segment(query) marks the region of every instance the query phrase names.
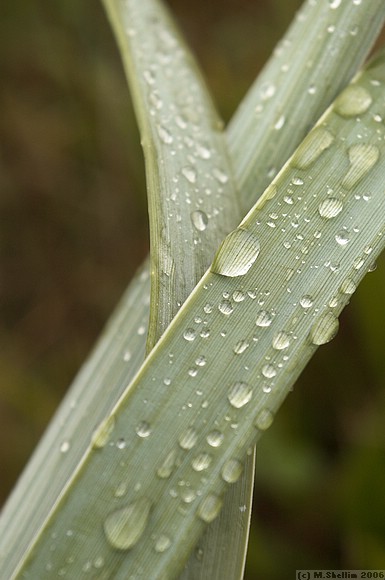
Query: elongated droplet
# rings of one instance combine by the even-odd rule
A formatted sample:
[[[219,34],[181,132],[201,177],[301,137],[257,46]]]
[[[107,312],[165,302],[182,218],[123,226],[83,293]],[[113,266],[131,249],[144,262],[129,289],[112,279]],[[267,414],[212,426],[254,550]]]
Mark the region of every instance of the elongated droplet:
[[[314,324],[310,332],[310,338],[311,342],[315,345],[322,345],[327,343],[333,339],[336,335],[338,331],[339,325],[339,321],[337,317],[330,312],[328,312],[320,317]]]
[[[115,425],[115,419],[114,415],[111,415],[101,423],[97,429],[93,433],[91,442],[94,448],[103,448],[109,440],[110,436],[114,429]]]
[[[199,507],[197,513],[199,518],[205,522],[208,523],[212,522],[219,514],[222,506],[223,502],[219,497],[213,494],[209,494],[206,498],[204,498]]]
[[[255,425],[258,429],[263,431],[268,429],[271,425],[273,423],[274,415],[269,409],[265,408],[261,410],[257,416],[256,420]]]
[[[260,327],[266,327],[270,326],[271,323],[273,318],[271,313],[265,310],[261,310],[258,314],[256,320],[256,325]]]
[[[341,116],[349,118],[363,114],[367,111],[372,103],[372,98],[369,92],[364,87],[357,85],[351,85],[344,90],[335,101],[334,108],[335,112]]]
[[[243,382],[236,382],[230,389],[228,395],[228,399],[232,406],[236,408],[240,408],[247,404],[251,400],[253,392],[251,387],[247,383]]]
[[[239,478],[242,473],[243,469],[243,465],[239,460],[235,459],[229,459],[224,465],[221,473],[223,480],[229,483],[235,483]]]
[[[182,449],[188,450],[193,448],[197,441],[198,437],[196,432],[194,428],[189,428],[180,436],[179,440],[179,444]]]
[[[320,215],[326,219],[330,219],[335,217],[341,212],[343,208],[343,204],[341,200],[334,198],[330,197],[321,202],[318,209]]]
[[[282,350],[287,349],[290,343],[290,339],[287,333],[283,331],[281,331],[274,336],[273,340],[272,345],[275,350]]]
[[[205,453],[201,453],[196,457],[193,460],[191,465],[194,470],[199,472],[200,471],[206,470],[209,466],[212,460],[212,458],[209,454]]]
[[[350,295],[354,293],[356,289],[356,285],[354,281],[350,278],[347,278],[341,285],[340,289],[341,293],[345,294]]]
[[[157,470],[157,475],[162,479],[167,479],[171,474],[174,468],[177,454],[175,450],[173,450],[169,452],[169,453],[166,457],[163,462]]]
[[[377,146],[365,144],[356,144],[349,148],[348,155],[349,153],[350,168],[343,180],[342,185],[345,188],[349,190],[353,188],[372,168],[377,162],[380,156],[380,152]]]
[[[133,547],[138,541],[142,535],[147,525],[152,505],[151,501],[147,497],[142,497],[131,504],[123,508],[113,512],[107,517],[104,523],[104,531],[107,539],[112,547],[121,550],[127,550]]]
[[[187,180],[187,181],[191,183],[195,183],[197,179],[197,173],[195,169],[193,167],[189,166],[184,166],[181,171],[183,175]]]
[[[311,166],[325,150],[329,148],[334,141],[334,137],[331,132],[323,127],[317,127],[307,135],[292,157],[291,164],[300,169],[305,169]]]
[[[259,255],[260,245],[256,236],[251,232],[242,228],[237,228],[228,235],[222,243],[214,259],[211,269],[212,272],[225,276],[234,277],[245,275],[249,270]]]
[[[206,214],[202,211],[198,210],[191,213],[191,220],[195,228],[199,231],[204,231],[206,228],[208,224],[208,218]]]

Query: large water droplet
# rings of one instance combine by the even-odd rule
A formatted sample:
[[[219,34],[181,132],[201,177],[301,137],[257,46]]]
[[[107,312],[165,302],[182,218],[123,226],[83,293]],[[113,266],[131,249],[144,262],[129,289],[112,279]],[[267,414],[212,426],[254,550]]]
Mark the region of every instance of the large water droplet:
[[[319,214],[323,217],[327,219],[333,218],[337,216],[343,209],[343,205],[342,201],[336,198],[331,197],[326,199],[321,202],[318,208]]]
[[[207,469],[209,466],[212,460],[212,458],[209,454],[205,453],[201,453],[196,457],[194,458],[191,465],[194,470],[199,472]]]
[[[194,340],[196,336],[196,332],[195,329],[192,328],[188,328],[184,331],[183,335],[184,339],[189,342],[190,342]]]
[[[163,534],[161,534],[156,541],[154,548],[156,552],[161,553],[165,552],[171,545],[171,541],[169,537]]]
[[[249,342],[245,340],[242,340],[236,343],[233,350],[235,354],[242,354],[249,346]]]
[[[151,501],[146,496],[138,499],[129,505],[121,509],[115,511],[108,515],[104,523],[104,530],[107,540],[113,548],[121,550],[127,550],[133,547],[138,541],[142,535],[147,525],[152,505]]]
[[[271,312],[264,310],[260,310],[257,316],[256,321],[256,325],[260,327],[266,327],[270,326],[273,318]]]
[[[199,507],[197,514],[200,519],[207,523],[211,522],[219,515],[223,502],[220,497],[213,494],[210,494],[204,498]]]
[[[311,166],[325,150],[329,148],[334,141],[334,137],[331,132],[323,127],[315,127],[305,138],[295,152],[291,160],[292,165],[300,169],[305,169]]]
[[[349,156],[349,160],[351,165],[347,173],[342,182],[343,187],[349,190],[353,188],[372,168],[377,162],[380,156],[380,152],[377,146],[365,144],[357,144],[350,147],[348,152]]]
[[[192,184],[196,183],[197,177],[197,173],[195,169],[190,166],[186,166],[182,168],[181,172],[188,182],[192,183]]]
[[[268,409],[264,407],[259,413],[256,418],[255,425],[258,429],[263,431],[269,428],[273,422],[274,416],[272,412]]]
[[[228,395],[228,399],[232,406],[236,408],[240,408],[247,404],[251,400],[253,392],[251,387],[247,383],[243,382],[236,382],[230,389]]]
[[[229,459],[224,465],[221,473],[223,480],[229,483],[234,483],[238,480],[242,473],[243,469],[243,465],[239,460],[235,459]]]
[[[341,285],[340,289],[341,293],[350,295],[354,293],[356,289],[356,285],[354,281],[350,278],[347,278]]]
[[[109,417],[104,420],[94,432],[92,436],[91,443],[94,448],[103,448],[109,440],[110,436],[114,429],[115,425],[115,419],[114,415],[110,415]]]
[[[191,427],[184,432],[182,434],[179,438],[179,444],[182,449],[188,450],[193,448],[197,441],[198,437],[198,436],[195,430]]]
[[[300,300],[300,305],[305,309],[311,308],[313,304],[313,300],[312,296],[308,295],[304,295]]]
[[[230,233],[222,243],[215,257],[211,267],[211,271],[225,276],[234,277],[245,275],[249,270],[259,255],[260,245],[256,236],[250,231],[240,227]]]
[[[228,316],[229,315],[233,312],[233,307],[232,303],[228,300],[224,300],[219,304],[218,308],[222,313]]]
[[[289,335],[285,332],[281,331],[274,336],[272,344],[273,348],[277,350],[283,350],[289,347],[290,341]]]
[[[135,430],[137,435],[142,438],[146,438],[150,436],[152,430],[150,424],[145,421],[141,421],[137,426]]]
[[[335,237],[336,242],[341,246],[345,246],[349,243],[350,239],[349,233],[347,231],[343,230],[342,230],[336,234]]]
[[[365,113],[369,108],[372,103],[372,98],[369,92],[364,87],[357,85],[350,85],[339,95],[334,104],[334,108],[335,112],[344,117],[353,117]]]
[[[336,335],[338,331],[339,326],[339,322],[337,317],[330,312],[323,315],[316,321],[311,329],[310,334],[310,338],[311,342],[315,345],[322,345],[327,343],[333,339]]]
[[[208,224],[208,218],[205,212],[201,211],[202,210],[198,210],[191,213],[191,220],[195,228],[199,231],[204,231],[206,228]]]
[[[224,437],[223,433],[217,430],[214,430],[207,435],[207,439],[206,439],[209,445],[213,447],[218,447],[222,444]]]

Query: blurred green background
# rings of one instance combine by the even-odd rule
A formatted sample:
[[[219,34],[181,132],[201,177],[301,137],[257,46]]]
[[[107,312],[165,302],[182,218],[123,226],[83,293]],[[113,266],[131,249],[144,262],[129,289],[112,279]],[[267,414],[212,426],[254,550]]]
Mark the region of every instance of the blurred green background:
[[[0,456],[1,460],[0,503],[4,501],[67,388],[127,284],[149,249],[143,163],[137,130],[117,49],[100,2],[93,0],[38,0],[21,3],[5,0],[0,4],[0,268],[1,315],[0,326]],[[376,271],[367,277],[342,317],[340,333],[332,343],[320,349],[298,383],[258,450],[255,504],[246,579],[279,580],[293,578],[295,569],[316,568],[385,569],[385,312],[385,260],[381,258]],[[228,120],[300,4],[300,0],[194,0],[169,0],[199,60],[223,119]]]

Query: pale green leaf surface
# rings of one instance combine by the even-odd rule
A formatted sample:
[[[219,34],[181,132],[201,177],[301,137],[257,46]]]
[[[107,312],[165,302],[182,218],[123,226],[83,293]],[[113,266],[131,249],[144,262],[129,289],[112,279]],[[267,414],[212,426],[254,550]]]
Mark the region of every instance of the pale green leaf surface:
[[[383,0],[343,1],[307,0],[299,12],[272,56],[258,77],[230,122],[227,133],[229,150],[231,155],[237,184],[242,194],[244,212],[248,211],[255,202],[257,196],[265,189],[324,110],[355,73],[366,57],[385,21],[385,4]]]
[[[23,569],[27,577],[38,577],[45,568],[50,548],[55,550],[54,573],[65,564],[68,574],[75,577],[87,555],[104,558],[106,574],[122,579],[133,573],[147,577],[175,577],[185,555],[193,548],[206,523],[217,515],[228,480],[235,480],[248,449],[271,424],[273,416],[317,346],[331,340],[338,328],[338,315],[373,261],[383,248],[384,217],[383,178],[385,167],[384,89],[385,65],[383,56],[370,67],[340,99],[335,111],[330,109],[246,218],[237,234],[228,238],[216,256],[212,270],[206,274],[145,363],[116,408],[114,426],[104,447],[91,451],[51,516],[49,530],[38,539],[35,554]],[[145,532],[137,538],[131,526],[144,528],[143,516],[125,523],[124,514],[144,499],[151,504]],[[215,429],[222,433],[226,444],[213,449],[207,441]],[[96,531],[94,536],[83,537],[81,521]],[[195,329],[196,339],[187,342],[183,337],[187,328]],[[206,320],[211,330],[206,340],[199,334]],[[251,236],[255,236],[255,261],[250,254]],[[138,539],[127,552],[127,536]],[[113,535],[106,523],[119,522]],[[234,276],[234,261],[238,259],[240,276]],[[325,148],[325,131],[334,137]],[[233,277],[222,275],[229,267]],[[154,404],[154,396],[165,405]],[[76,485],[78,493],[67,493]],[[64,563],[70,553],[74,561]],[[362,87],[368,97],[362,100]],[[186,426],[197,431],[186,433]],[[145,421],[147,437],[143,437]],[[221,365],[216,364],[220,353]]]

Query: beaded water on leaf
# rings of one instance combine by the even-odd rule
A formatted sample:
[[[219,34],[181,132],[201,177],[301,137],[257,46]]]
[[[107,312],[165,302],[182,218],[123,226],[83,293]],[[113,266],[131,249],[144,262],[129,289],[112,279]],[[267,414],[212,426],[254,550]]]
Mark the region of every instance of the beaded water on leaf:
[[[258,257],[260,250],[260,246],[258,238],[251,232],[242,228],[237,228],[228,235],[222,243],[214,259],[211,269],[212,272],[225,276],[233,277],[242,276],[247,273]]]

